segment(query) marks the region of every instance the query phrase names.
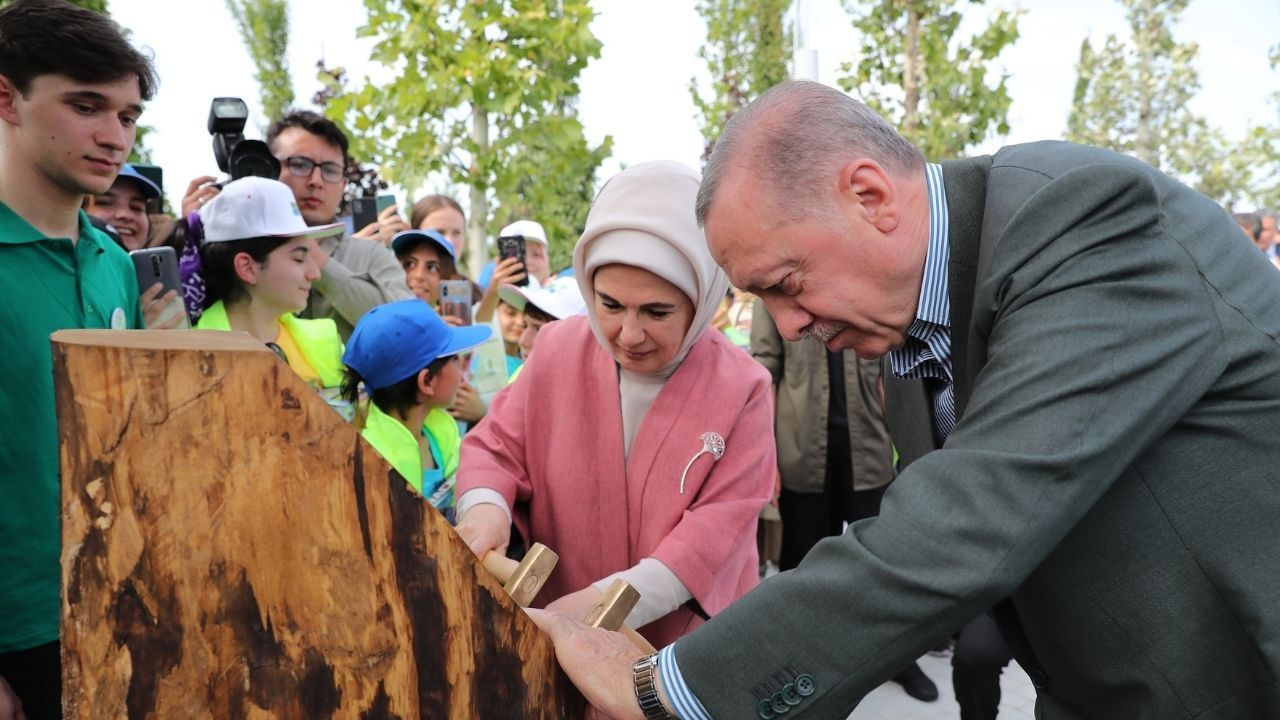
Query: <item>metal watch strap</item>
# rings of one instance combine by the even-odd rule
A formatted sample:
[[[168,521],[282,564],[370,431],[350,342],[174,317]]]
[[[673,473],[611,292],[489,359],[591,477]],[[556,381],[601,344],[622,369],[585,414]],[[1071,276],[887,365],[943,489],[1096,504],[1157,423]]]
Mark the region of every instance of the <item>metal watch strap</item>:
[[[636,661],[633,665],[633,675],[637,700],[646,720],[676,720],[675,716],[669,713],[662,704],[659,698],[656,686],[657,654],[653,654]]]

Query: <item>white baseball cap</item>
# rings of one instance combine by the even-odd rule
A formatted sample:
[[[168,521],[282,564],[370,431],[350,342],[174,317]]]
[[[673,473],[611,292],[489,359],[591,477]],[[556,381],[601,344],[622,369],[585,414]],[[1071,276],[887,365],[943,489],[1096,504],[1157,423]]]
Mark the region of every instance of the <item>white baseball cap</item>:
[[[499,237],[522,236],[525,238],[526,242],[531,241],[538,242],[544,245],[548,244],[545,231],[542,225],[536,221],[528,220],[521,220],[510,224],[502,229]]]
[[[554,279],[545,287],[521,287],[510,284],[503,284],[499,289],[499,299],[521,311],[525,309],[526,304],[530,304],[557,319],[562,319],[576,315],[586,315],[587,308],[580,287],[574,277],[559,277]]]
[[[345,225],[338,223],[316,226],[308,226],[301,213],[292,190],[281,181],[251,176],[230,182],[199,211],[205,243],[224,242],[261,237],[325,237],[342,233]]]

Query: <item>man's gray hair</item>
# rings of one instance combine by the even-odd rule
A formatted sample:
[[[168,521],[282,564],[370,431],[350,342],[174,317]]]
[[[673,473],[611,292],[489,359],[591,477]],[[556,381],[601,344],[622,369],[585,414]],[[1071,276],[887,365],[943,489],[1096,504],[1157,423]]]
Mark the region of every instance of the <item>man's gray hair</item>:
[[[773,87],[729,119],[706,164],[696,203],[697,222],[704,225],[720,182],[731,166],[750,167],[766,186],[765,196],[778,214],[792,218],[813,210],[816,202],[825,206],[831,194],[826,186],[832,170],[855,157],[868,157],[896,174],[919,173],[925,161],[921,152],[865,104],[818,82],[794,80]]]

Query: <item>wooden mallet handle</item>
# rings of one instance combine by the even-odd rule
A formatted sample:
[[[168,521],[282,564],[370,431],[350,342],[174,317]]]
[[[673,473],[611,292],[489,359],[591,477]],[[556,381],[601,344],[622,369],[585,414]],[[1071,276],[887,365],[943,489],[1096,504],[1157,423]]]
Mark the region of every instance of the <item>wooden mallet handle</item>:
[[[494,578],[503,583],[506,591],[519,606],[527,607],[542,588],[558,561],[558,555],[540,543],[534,543],[521,561],[517,562],[491,550],[486,552],[481,560],[481,564]]]

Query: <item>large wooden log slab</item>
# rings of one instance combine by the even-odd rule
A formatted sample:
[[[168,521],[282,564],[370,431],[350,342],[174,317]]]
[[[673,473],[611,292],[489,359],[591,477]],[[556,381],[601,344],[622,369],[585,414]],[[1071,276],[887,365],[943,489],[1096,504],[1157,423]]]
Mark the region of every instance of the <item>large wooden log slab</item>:
[[[245,334],[191,331],[63,331],[53,336],[62,472],[62,641],[64,704],[67,718],[557,718],[581,716],[583,702],[555,664],[553,647],[480,565],[452,529],[333,411],[271,352]]]

